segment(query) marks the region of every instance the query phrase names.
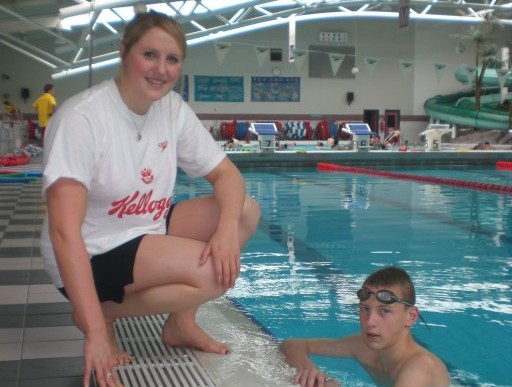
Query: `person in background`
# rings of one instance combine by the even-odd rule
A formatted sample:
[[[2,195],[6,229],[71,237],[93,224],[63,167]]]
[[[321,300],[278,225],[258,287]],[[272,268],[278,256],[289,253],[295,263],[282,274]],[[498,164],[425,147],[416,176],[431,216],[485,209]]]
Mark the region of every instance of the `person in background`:
[[[20,121],[23,119],[22,115],[21,110],[10,102],[11,101],[5,100],[7,101],[4,101],[5,110],[7,114],[9,119],[12,119]]]
[[[224,145],[223,147],[226,149],[234,149],[239,147],[240,145],[240,144],[239,140],[234,137],[230,137]]]
[[[338,139],[337,138],[333,140],[333,142],[331,146],[331,150],[343,150],[350,149],[350,146],[343,146],[340,144]]]
[[[385,138],[384,143],[387,146],[396,146],[399,144],[401,132],[400,129],[393,129],[389,135]]]
[[[40,133],[41,139],[44,139],[44,134],[50,118],[53,114],[56,108],[57,104],[56,99],[54,95],[54,88],[53,84],[46,84],[43,89],[43,94],[37,98],[35,102],[32,105],[35,110],[36,110],[38,118],[38,124],[41,132]]]
[[[4,103],[5,110],[8,115],[14,115],[16,112],[16,107],[9,101],[5,100]]]
[[[479,143],[472,148],[474,150],[494,150],[493,146],[491,145],[489,141],[485,141],[484,143]]]
[[[304,339],[287,339],[279,347],[290,364],[298,370],[293,381],[304,387],[319,387],[337,385],[340,384],[320,370],[310,359],[309,355],[319,355],[344,358],[354,358],[359,362],[378,386],[413,387],[442,387],[449,386],[450,380],[445,364],[436,356],[415,342],[410,330],[420,315],[416,302],[414,286],[409,276],[403,269],[391,266],[379,270],[370,275],[357,292],[359,303],[359,316],[361,333],[337,339],[320,338]]]
[[[377,135],[370,135],[370,145],[374,148],[372,149],[379,150],[386,149],[386,145],[382,143],[379,136]]]
[[[118,348],[113,323],[118,318],[168,313],[161,335],[163,343],[170,346],[190,346],[206,352],[229,354],[229,345],[218,342],[200,327],[196,320],[196,313],[199,306],[222,295],[235,284],[240,272],[240,252],[256,230],[260,214],[258,204],[246,194],[243,177],[190,108],[173,89],[181,74],[186,52],[186,38],[179,24],[163,13],[138,13],[126,26],[120,45],[121,68],[118,77],[103,82],[68,99],[56,112],[50,121],[45,137],[43,189],[47,207],[40,243],[44,264],[55,285],[71,301],[73,321],[84,334],[84,386],[90,386],[92,371],[99,387],[121,386],[115,366],[132,360],[131,355]],[[179,168],[193,178],[203,177],[212,187],[212,194],[175,202],[173,198]]]

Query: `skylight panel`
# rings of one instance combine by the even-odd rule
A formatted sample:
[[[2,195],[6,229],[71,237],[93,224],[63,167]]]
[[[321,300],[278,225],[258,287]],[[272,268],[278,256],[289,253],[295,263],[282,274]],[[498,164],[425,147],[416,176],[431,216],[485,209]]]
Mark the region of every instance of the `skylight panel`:
[[[233,1],[231,0],[203,0],[202,3],[208,9],[214,11],[233,6]],[[241,7],[246,3],[252,2],[254,1],[248,0],[240,0],[235,3]]]
[[[168,15],[169,16],[173,17],[175,16],[177,12],[166,4],[161,3],[159,4],[148,4],[147,6],[148,10],[153,10],[153,11]]]
[[[102,23],[112,23],[122,21],[119,16],[110,9],[105,9],[100,12],[100,14],[97,19],[97,22]]]

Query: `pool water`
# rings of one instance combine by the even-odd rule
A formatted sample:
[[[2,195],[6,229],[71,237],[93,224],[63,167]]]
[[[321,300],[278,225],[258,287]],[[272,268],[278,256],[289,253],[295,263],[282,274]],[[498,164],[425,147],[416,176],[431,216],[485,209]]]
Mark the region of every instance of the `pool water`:
[[[415,339],[446,362],[455,386],[512,386],[512,377],[508,371],[512,342],[512,197],[468,189],[364,175],[318,172],[315,168],[305,169],[265,169],[243,170],[248,193],[259,201],[262,213],[259,229],[244,251],[242,258],[243,270],[235,288],[227,294],[239,307],[279,340],[291,337],[338,337],[359,332],[356,291],[368,274],[385,265],[397,265],[407,269],[415,284],[417,293],[417,305],[430,327],[429,331],[419,320],[413,329]],[[403,173],[512,185],[512,173],[499,171],[492,167],[460,167],[429,169],[412,168],[387,170]],[[319,365],[342,382],[343,386],[373,386],[372,381],[354,360],[314,357]],[[176,193],[178,199],[209,192],[209,185],[180,176]]]

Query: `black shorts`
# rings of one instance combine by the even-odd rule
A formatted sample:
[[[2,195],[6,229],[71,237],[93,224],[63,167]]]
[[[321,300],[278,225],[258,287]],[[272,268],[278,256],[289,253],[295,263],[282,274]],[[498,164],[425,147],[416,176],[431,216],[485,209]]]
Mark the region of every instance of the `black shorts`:
[[[111,301],[118,303],[122,303],[124,298],[124,287],[133,282],[133,271],[136,255],[141,241],[146,234],[144,234],[106,252],[92,257],[90,261],[97,294],[100,302]],[[171,214],[176,204],[172,204],[166,219],[166,227],[168,230]],[[67,299],[68,297],[65,288],[57,288]]]
[[[90,261],[97,294],[100,302],[111,301],[118,303],[122,303],[124,296],[124,286],[133,282],[133,270],[136,254],[140,243],[145,235],[141,235],[113,249],[101,254],[93,256]],[[67,294],[64,288],[59,288],[62,294],[67,297]]]

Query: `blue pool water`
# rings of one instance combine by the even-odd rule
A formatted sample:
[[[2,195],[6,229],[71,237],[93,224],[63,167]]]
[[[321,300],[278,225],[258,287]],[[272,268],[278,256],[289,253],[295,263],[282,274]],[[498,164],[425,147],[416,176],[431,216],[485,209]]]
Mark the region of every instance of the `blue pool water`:
[[[359,332],[356,291],[369,273],[385,265],[399,265],[409,272],[417,288],[417,304],[431,331],[418,321],[412,332],[418,341],[445,361],[455,384],[461,386],[512,386],[512,377],[509,371],[512,343],[512,197],[461,188],[371,176],[340,173],[322,173],[312,169],[267,169],[243,170],[248,193],[259,201],[262,211],[260,227],[242,255],[243,271],[235,287],[227,295],[256,321],[279,340],[289,337],[338,337]],[[512,185],[512,173],[499,171],[492,167],[459,167],[442,169],[387,169],[396,172],[486,182],[494,184]],[[314,358],[325,370],[336,377],[346,386],[372,386],[371,381],[355,361],[343,359]],[[176,199],[209,192],[208,185],[180,176]]]

